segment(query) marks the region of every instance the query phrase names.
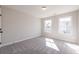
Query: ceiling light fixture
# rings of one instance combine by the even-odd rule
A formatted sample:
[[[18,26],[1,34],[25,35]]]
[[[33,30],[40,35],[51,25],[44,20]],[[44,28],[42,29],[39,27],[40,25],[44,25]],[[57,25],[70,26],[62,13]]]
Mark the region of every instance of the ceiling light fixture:
[[[42,10],[46,10],[47,8],[44,6],[43,5]]]

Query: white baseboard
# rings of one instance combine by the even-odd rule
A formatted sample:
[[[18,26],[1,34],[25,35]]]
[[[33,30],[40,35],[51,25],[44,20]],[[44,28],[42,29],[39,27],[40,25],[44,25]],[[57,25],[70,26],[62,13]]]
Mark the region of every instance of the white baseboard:
[[[42,36],[40,35],[42,34],[38,35],[33,35],[25,38],[21,40],[16,41],[7,43],[5,44],[1,44],[0,47],[8,46],[9,45],[20,42],[26,40],[38,37]]]

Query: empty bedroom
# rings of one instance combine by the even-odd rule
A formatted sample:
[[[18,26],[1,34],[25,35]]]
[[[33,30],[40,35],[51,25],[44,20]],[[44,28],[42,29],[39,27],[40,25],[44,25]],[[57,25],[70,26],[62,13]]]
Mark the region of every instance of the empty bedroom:
[[[79,52],[79,5],[0,5],[0,54],[78,54]]]

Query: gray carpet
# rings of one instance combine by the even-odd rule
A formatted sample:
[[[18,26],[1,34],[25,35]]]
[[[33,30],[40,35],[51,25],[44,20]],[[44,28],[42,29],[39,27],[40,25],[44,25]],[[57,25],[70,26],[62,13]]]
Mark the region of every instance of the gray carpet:
[[[36,38],[27,40],[17,43],[11,45],[5,46],[0,48],[0,54],[75,54],[79,53],[79,46],[71,43],[60,40],[47,38],[45,37],[40,37]]]

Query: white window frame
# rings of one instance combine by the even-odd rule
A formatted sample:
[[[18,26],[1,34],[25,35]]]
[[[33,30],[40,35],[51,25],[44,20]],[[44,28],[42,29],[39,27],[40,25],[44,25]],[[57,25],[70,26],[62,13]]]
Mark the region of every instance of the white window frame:
[[[72,16],[69,16],[65,17],[60,17],[59,20],[59,28],[58,29],[59,33],[66,34],[72,34],[72,20]],[[62,22],[66,22],[69,21],[71,22],[70,25],[69,32],[65,30],[68,30],[67,27],[67,25],[63,25],[61,26],[60,22],[61,23]],[[65,29],[64,28],[64,32],[60,27],[64,26]],[[70,18],[70,20],[66,20],[66,18]],[[62,18],[63,21],[61,21]],[[65,20],[64,21],[64,19],[65,19]]]
[[[50,33],[52,30],[52,20],[51,19],[47,19],[48,20],[44,20],[44,32],[46,32]],[[46,29],[46,23],[45,25],[46,21],[49,21],[50,20],[51,24],[50,25],[51,28],[50,29]]]

